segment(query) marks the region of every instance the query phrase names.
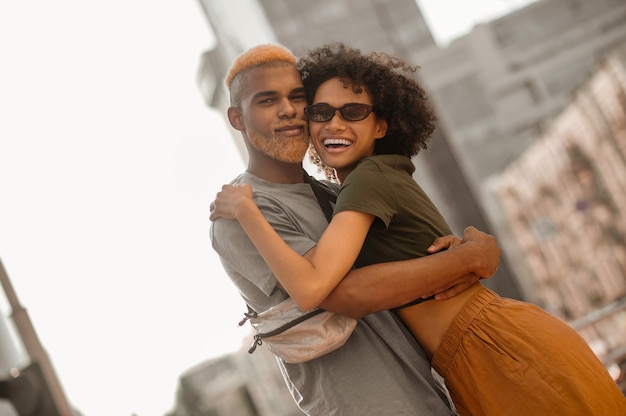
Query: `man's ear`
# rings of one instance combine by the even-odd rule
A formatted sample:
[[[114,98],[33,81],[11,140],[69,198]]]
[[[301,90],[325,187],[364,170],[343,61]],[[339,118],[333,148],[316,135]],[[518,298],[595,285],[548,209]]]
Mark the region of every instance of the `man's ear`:
[[[232,127],[237,130],[241,131],[245,130],[245,126],[243,120],[241,108],[230,106],[227,111],[228,119]]]
[[[376,131],[376,137],[374,138],[379,139],[385,137],[387,132],[388,124],[386,120],[379,117],[378,121],[378,125]]]

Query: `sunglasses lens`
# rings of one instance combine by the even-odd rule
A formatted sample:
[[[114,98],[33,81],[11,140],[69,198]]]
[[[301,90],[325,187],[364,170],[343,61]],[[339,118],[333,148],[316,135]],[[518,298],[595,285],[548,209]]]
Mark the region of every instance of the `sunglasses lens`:
[[[305,108],[304,112],[309,121],[318,122],[329,122],[334,116],[336,111],[339,110],[342,118],[347,121],[359,121],[363,120],[373,111],[373,107],[367,104],[355,103],[349,103],[340,108],[336,108],[326,104],[319,104],[311,105]]]
[[[344,119],[348,121],[359,121],[364,119],[368,116],[371,111],[371,106],[364,104],[352,103],[354,104],[348,104],[344,106],[340,109],[341,114]]]
[[[305,114],[310,121],[319,122],[326,122],[330,120],[334,115],[336,109],[328,105],[320,104],[312,105],[305,108]]]

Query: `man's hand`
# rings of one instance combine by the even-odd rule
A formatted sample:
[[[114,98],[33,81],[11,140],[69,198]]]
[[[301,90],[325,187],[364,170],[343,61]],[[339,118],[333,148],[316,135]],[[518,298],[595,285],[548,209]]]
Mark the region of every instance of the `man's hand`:
[[[427,249],[428,253],[432,254],[440,251],[445,250],[456,247],[462,243],[462,240],[457,237],[453,235],[446,235],[448,236],[439,237],[435,239],[431,246]]]
[[[466,275],[457,279],[453,282],[453,286],[450,287],[437,293],[434,293],[428,296],[434,296],[434,300],[446,300],[451,298],[459,294],[480,280],[479,276],[472,273]]]
[[[436,300],[444,300],[452,298],[471,286],[479,280],[491,277],[495,274],[499,265],[499,259],[501,252],[499,248],[495,237],[480,231],[472,226],[465,228],[463,239],[461,240],[454,236],[445,236],[436,239],[428,249],[429,254],[435,253],[439,251],[460,247],[466,244],[471,244],[474,246],[466,246],[464,249],[472,248],[476,254],[472,255],[473,267],[474,271],[452,281],[447,283],[447,287],[443,287],[433,291],[425,297],[429,297],[434,295]]]
[[[473,244],[476,254],[472,259],[476,261],[473,264],[473,273],[477,275],[482,279],[489,278],[495,274],[499,266],[501,251],[494,236],[480,231],[472,226],[470,226],[465,229],[461,245],[468,244]]]

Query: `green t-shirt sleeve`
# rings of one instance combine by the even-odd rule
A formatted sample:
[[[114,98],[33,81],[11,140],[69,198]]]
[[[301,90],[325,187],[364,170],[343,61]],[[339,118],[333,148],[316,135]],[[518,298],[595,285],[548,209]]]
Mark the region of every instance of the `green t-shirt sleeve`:
[[[376,162],[364,158],[348,176],[342,185],[338,197],[334,212],[335,214],[344,211],[354,211],[366,213],[373,215],[383,223],[385,228],[388,228],[392,218],[398,213],[398,202],[393,189],[386,177],[384,173]]]

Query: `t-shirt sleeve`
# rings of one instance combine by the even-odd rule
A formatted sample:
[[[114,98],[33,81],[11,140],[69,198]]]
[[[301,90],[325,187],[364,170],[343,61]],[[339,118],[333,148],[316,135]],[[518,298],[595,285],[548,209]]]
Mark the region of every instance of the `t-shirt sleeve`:
[[[381,221],[387,229],[394,215],[398,212],[397,205],[397,198],[384,173],[377,164],[373,161],[365,159],[350,173],[342,185],[338,197],[334,212],[335,214],[344,211],[354,211],[367,213],[373,215]]]
[[[234,220],[228,220],[220,218],[211,225],[210,234],[213,248],[219,255],[222,262],[244,279],[268,296],[273,293],[278,283],[276,278],[266,263],[239,223]],[[270,195],[254,192],[254,200],[264,216],[281,237],[292,248],[300,254],[304,254],[316,245],[316,242],[307,237],[297,226],[289,214],[276,199]]]

